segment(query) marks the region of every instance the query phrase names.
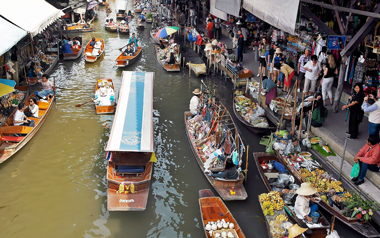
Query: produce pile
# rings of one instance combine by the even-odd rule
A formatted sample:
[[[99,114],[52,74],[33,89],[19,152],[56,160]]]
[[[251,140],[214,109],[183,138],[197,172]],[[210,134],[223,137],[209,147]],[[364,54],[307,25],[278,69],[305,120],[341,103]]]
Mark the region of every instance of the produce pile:
[[[236,233],[236,231],[234,231],[235,225],[234,223],[230,222],[226,222],[225,219],[220,220],[208,222],[205,226],[205,229],[208,233],[210,237],[212,237],[214,233],[215,237],[220,237],[237,238]]]
[[[244,118],[247,122],[256,127],[264,128],[268,128],[269,126],[268,122],[265,116],[264,115],[265,112],[263,108],[258,105],[252,100],[248,97],[244,96],[242,91],[236,91],[235,94],[235,104],[237,112]]]
[[[279,192],[277,191],[272,191],[268,193],[264,193],[259,196],[260,203],[262,203],[262,206],[263,212],[265,216],[270,215],[274,215],[274,210],[282,210],[284,207],[284,202]]]

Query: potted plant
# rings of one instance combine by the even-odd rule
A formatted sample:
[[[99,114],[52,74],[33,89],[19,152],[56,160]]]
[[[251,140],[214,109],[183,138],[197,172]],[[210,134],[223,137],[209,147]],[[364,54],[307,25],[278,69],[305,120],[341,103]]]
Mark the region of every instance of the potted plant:
[[[367,201],[361,198],[360,194],[357,193],[357,192],[353,192],[351,197],[346,199],[344,202],[345,207],[346,211],[345,215],[350,217],[353,218],[357,218],[366,222],[370,221],[372,216],[375,211],[378,211],[377,205],[379,204],[373,201]]]

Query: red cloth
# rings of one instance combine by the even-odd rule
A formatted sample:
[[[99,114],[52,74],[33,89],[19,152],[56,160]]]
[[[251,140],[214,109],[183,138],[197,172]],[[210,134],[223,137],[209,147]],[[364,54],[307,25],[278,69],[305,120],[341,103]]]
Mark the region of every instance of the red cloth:
[[[198,34],[196,44],[199,45],[201,45],[203,41],[202,37],[199,35]]]
[[[295,73],[295,71],[294,71],[290,74],[289,75],[287,81],[285,77],[284,84],[285,86],[290,87],[292,79]]]
[[[366,145],[358,152],[356,156],[358,156],[360,160],[361,161],[367,164],[377,164],[380,168],[380,144],[377,144],[374,146],[368,152],[369,146],[366,142]]]
[[[207,34],[209,39],[213,39],[214,38],[213,27],[213,23],[211,22],[209,22],[206,29],[208,30],[208,33]]]

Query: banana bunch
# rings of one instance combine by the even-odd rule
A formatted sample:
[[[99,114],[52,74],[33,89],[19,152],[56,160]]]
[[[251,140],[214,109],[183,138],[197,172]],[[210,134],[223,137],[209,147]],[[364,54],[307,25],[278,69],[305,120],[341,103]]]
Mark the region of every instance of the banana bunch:
[[[262,207],[265,211],[265,209],[269,209],[272,208],[273,210],[272,203],[269,201],[265,201],[262,205]]]
[[[341,185],[342,184],[341,181],[331,181],[327,183],[327,189],[326,193],[327,192],[332,189],[333,189],[337,192],[343,192],[344,190]]]
[[[272,202],[273,208],[277,210],[282,210],[284,207],[284,203],[282,198],[278,199],[280,200],[274,201]]]
[[[353,196],[347,191],[343,193],[342,196],[343,201],[345,201],[345,200],[350,198]]]
[[[279,220],[283,222],[284,221],[288,221],[287,215],[286,217],[284,214],[281,214],[277,216],[276,219],[277,220]]]
[[[269,198],[267,193],[264,193],[259,195],[259,199],[260,203],[264,203],[266,201],[270,201],[270,196]]]

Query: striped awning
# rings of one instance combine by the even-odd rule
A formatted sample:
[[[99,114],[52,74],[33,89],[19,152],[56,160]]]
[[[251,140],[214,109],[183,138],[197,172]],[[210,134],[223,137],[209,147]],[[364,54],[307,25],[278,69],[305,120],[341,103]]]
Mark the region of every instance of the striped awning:
[[[154,72],[142,72],[124,71],[117,107],[106,151],[118,151],[141,152],[154,152],[153,127],[153,88]]]

